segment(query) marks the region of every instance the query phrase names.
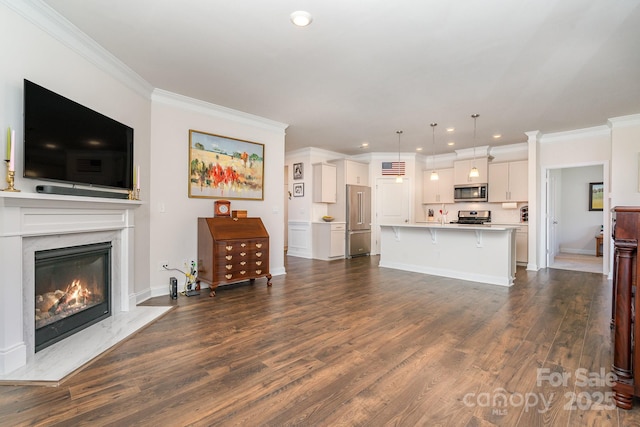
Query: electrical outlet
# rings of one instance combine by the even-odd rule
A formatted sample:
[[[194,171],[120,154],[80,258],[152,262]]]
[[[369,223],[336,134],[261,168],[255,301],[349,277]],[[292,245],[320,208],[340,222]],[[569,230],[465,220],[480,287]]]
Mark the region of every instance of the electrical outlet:
[[[169,264],[168,261],[161,261],[159,264],[159,269],[160,271],[164,271],[169,268]]]

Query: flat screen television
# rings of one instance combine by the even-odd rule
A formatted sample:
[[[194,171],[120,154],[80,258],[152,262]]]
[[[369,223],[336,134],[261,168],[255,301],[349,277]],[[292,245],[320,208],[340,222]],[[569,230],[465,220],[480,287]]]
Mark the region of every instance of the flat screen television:
[[[133,129],[128,126],[25,79],[24,84],[24,160],[23,177],[28,178],[64,183],[115,189],[133,189]],[[45,186],[37,186],[39,192]]]

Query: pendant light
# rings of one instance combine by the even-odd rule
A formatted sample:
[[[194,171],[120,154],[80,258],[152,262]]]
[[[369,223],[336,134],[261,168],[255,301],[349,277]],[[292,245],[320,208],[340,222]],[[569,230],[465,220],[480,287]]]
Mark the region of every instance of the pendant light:
[[[396,132],[398,136],[398,168],[400,167],[400,141],[403,131],[401,130],[396,131]],[[397,175],[395,183],[402,183],[403,181],[402,175],[400,173],[400,169],[398,169],[398,175]]]
[[[430,125],[432,128],[432,140],[433,142],[432,147],[433,169],[430,176],[430,180],[434,181],[439,180],[439,176],[438,173],[435,168],[435,128],[437,125],[437,123],[431,123]]]
[[[474,141],[473,158],[473,162],[472,167],[469,173],[469,178],[475,178],[479,177],[479,172],[476,166],[476,121],[479,116],[479,114],[475,113],[477,114],[472,114],[471,116],[474,120]]]

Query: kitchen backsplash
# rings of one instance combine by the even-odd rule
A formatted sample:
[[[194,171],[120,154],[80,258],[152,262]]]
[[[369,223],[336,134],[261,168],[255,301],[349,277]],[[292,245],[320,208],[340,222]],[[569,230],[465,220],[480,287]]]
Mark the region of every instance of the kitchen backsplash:
[[[491,210],[492,223],[515,224],[520,222],[520,208],[528,203],[518,203],[516,209],[504,209],[501,203],[479,203],[457,203],[445,204],[445,208],[448,212],[447,221],[457,220],[458,210]],[[424,218],[416,218],[416,222],[426,221],[429,209],[433,209],[436,221],[441,217],[439,212],[442,208],[442,204],[428,204],[423,206]]]

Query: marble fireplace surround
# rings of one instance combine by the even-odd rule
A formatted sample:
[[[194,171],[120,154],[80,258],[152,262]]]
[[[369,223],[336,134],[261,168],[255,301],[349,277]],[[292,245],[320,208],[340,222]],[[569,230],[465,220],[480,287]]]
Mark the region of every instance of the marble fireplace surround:
[[[140,206],[141,202],[118,199],[49,195],[34,193],[0,193],[0,287],[0,381],[28,381],[39,382],[58,381],[132,333],[166,312],[171,307],[146,307],[136,306],[133,283],[134,225],[134,209]],[[111,316],[35,354],[34,286],[35,251],[94,243],[105,241],[112,242],[111,277]]]

